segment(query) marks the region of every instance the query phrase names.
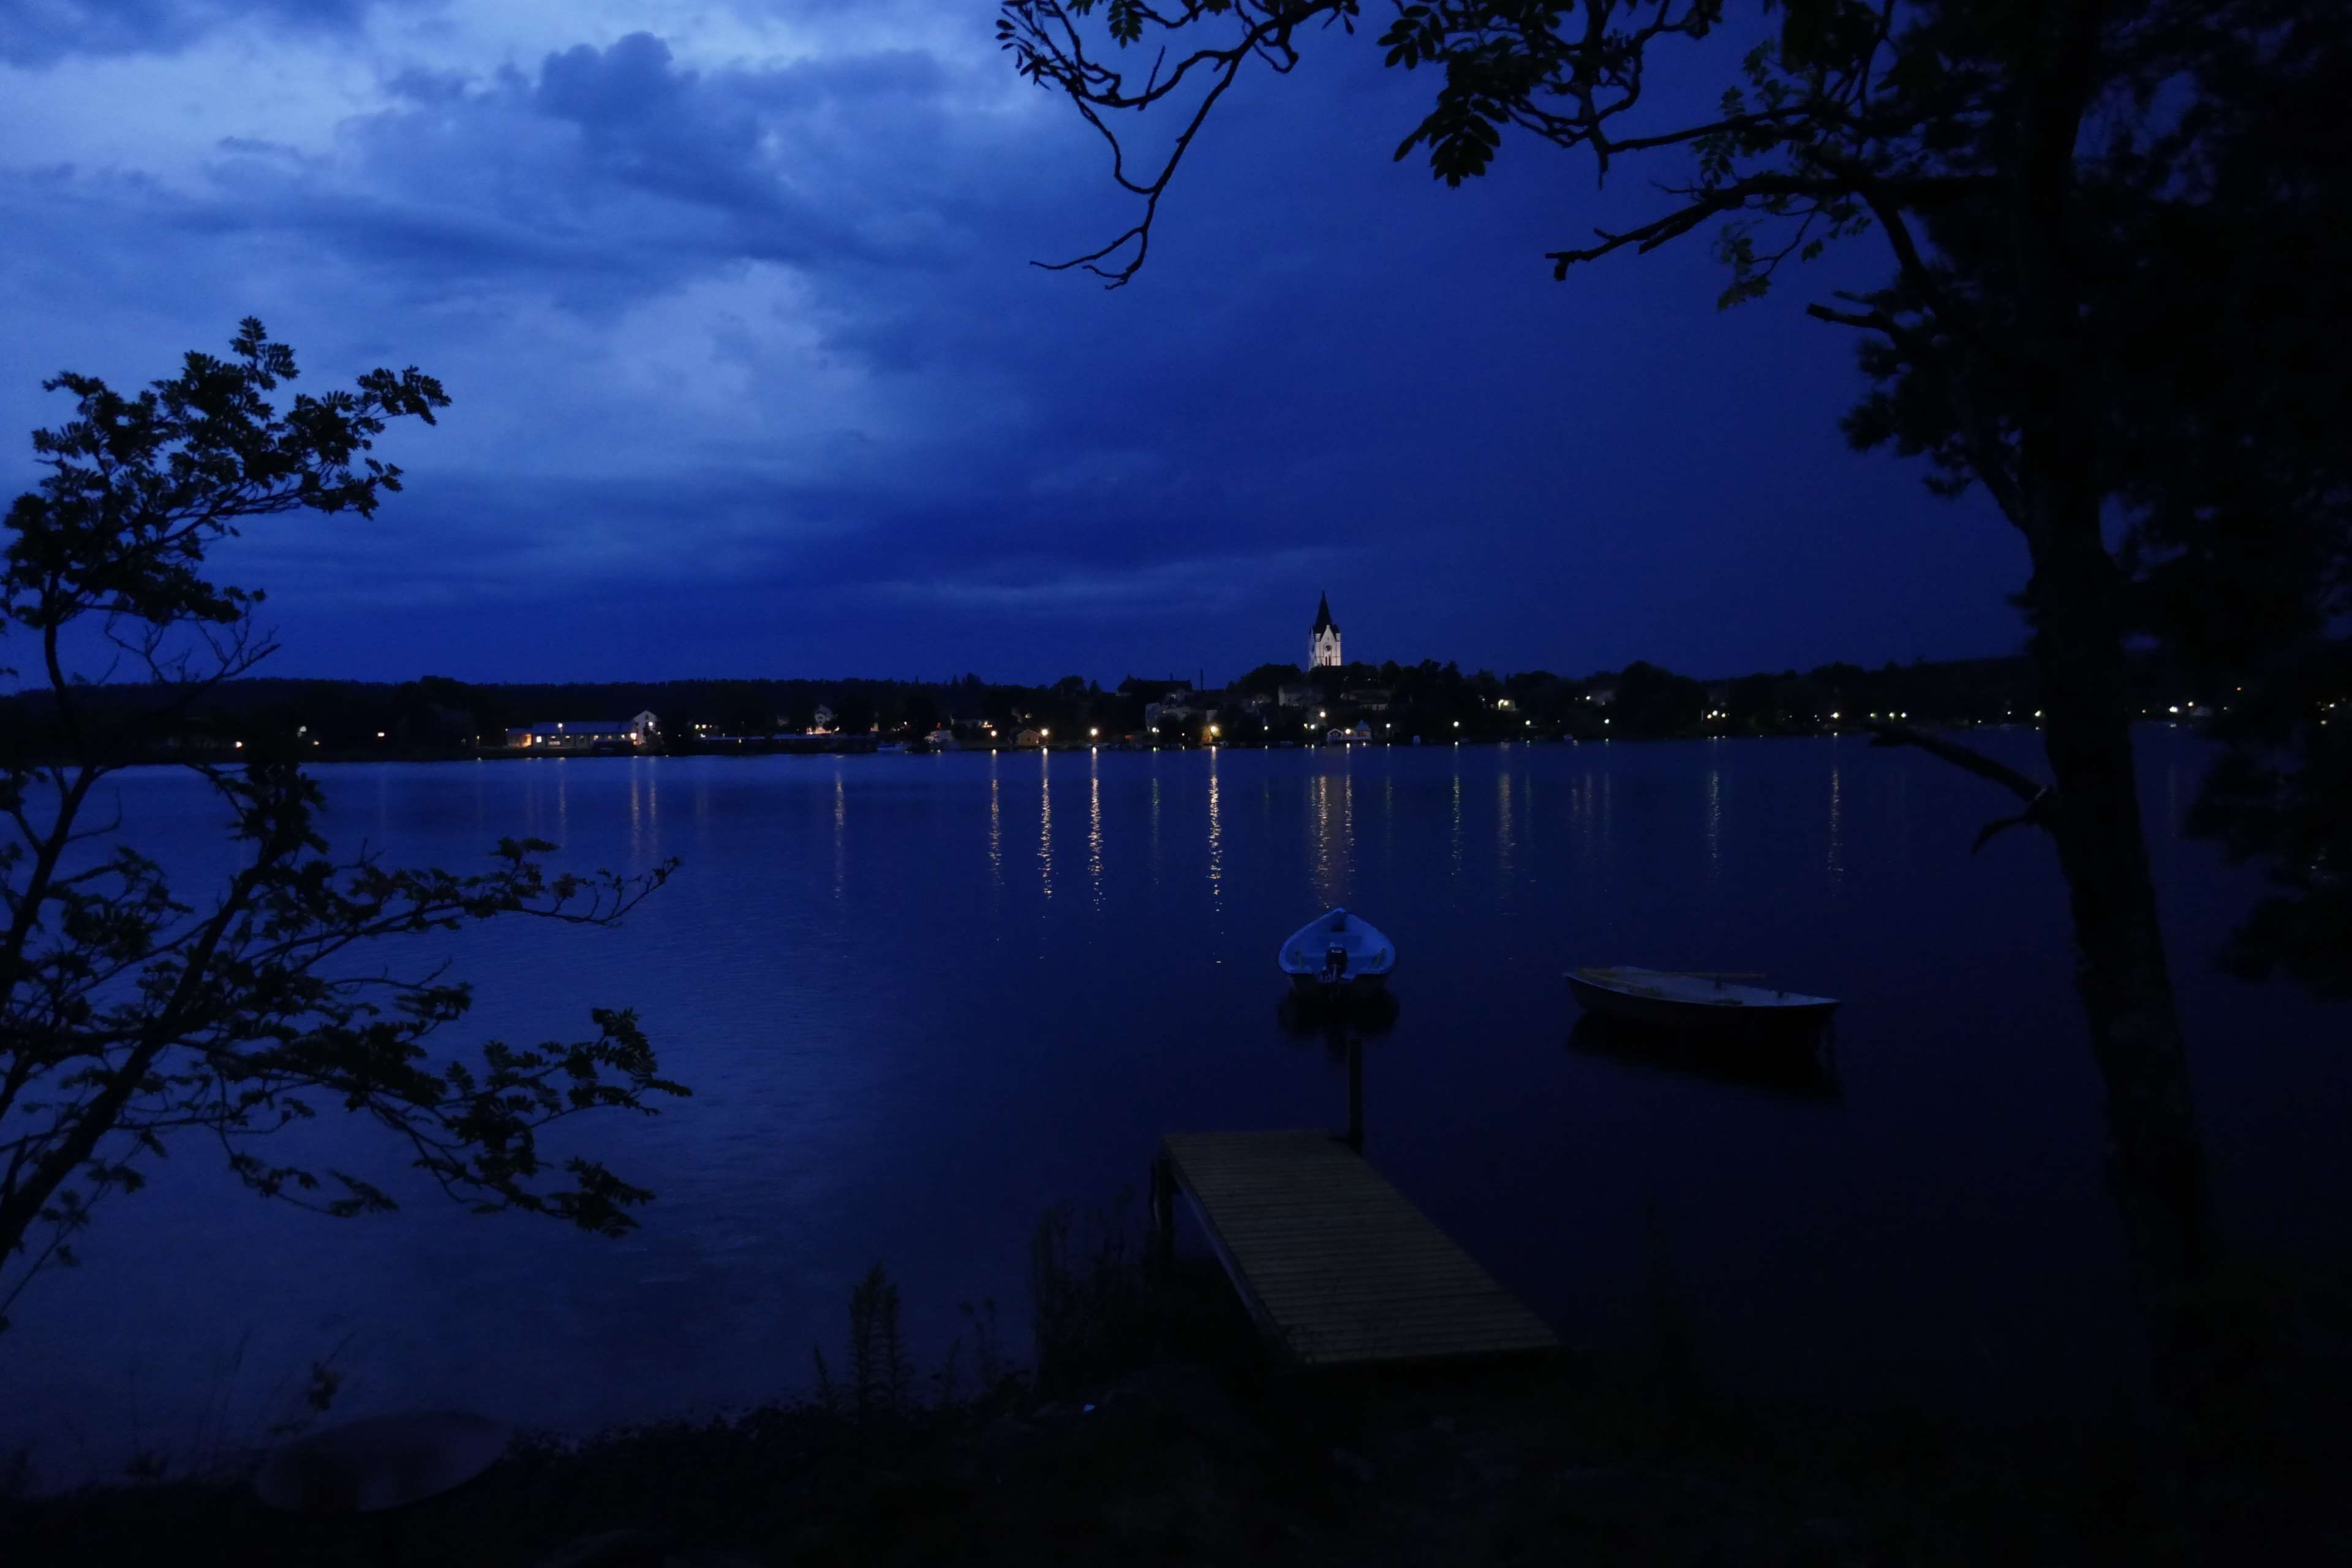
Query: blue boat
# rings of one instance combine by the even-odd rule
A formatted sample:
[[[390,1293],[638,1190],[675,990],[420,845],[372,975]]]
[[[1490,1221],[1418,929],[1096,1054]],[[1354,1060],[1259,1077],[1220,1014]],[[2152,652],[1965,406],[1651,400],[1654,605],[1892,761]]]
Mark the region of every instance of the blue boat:
[[[1368,922],[1334,907],[1291,935],[1281,946],[1278,963],[1297,991],[1322,994],[1370,992],[1382,990],[1398,960],[1394,944]]]

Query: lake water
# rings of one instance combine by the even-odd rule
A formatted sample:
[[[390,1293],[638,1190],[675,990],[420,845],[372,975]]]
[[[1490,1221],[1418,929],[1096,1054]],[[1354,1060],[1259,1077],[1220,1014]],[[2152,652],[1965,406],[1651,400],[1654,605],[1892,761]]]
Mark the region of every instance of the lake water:
[[[175,1446],[203,1428],[249,1436],[331,1347],[347,1375],[339,1415],[456,1403],[528,1423],[576,1428],[742,1405],[807,1385],[813,1341],[838,1348],[850,1285],[877,1258],[899,1280],[919,1344],[936,1354],[958,1325],[956,1302],[992,1295],[1024,1341],[1026,1240],[1042,1210],[1139,1186],[1161,1131],[1342,1123],[1345,1068],[1279,1026],[1276,942],[1327,904],[1360,910],[1398,942],[1400,1018],[1365,1050],[1367,1153],[1411,1198],[1578,1344],[1630,1343],[1664,1268],[1710,1366],[1733,1378],[1835,1399],[2096,1400],[2111,1373],[2122,1259],[2100,1169],[2099,1092],[2073,1000],[2063,892],[2047,844],[2018,832],[1971,857],[1971,836],[2007,799],[1920,753],[1826,740],[1304,752],[585,760],[324,768],[332,837],[415,863],[467,864],[505,833],[555,838],[571,862],[637,868],[675,854],[683,872],[618,931],[504,922],[443,941],[479,998],[457,1041],[579,1037],[591,1005],[634,1005],[692,1100],[578,1123],[577,1142],[659,1195],[633,1237],[611,1242],[528,1216],[472,1217],[424,1193],[394,1216],[336,1223],[247,1195],[203,1144],[179,1145],[147,1193],[112,1200],[84,1242],[85,1266],[38,1279],[0,1347],[0,1448],[34,1439],[48,1469],[103,1461],[131,1434]],[[2224,1216],[2238,1246],[2288,1258],[2333,1255],[2352,1219],[2347,1013],[2217,974],[2210,956],[2256,884],[2172,831],[2202,769],[2194,735],[2148,728],[2139,742],[2158,868]],[[1769,973],[1775,984],[1843,996],[1833,1095],[1780,1093],[1579,1048],[1562,971],[1607,963]],[[158,769],[123,782],[131,829],[194,875],[220,863],[215,812],[193,779]],[[410,1194],[394,1146],[331,1112],[308,1147]],[[2032,769],[2038,737],[2011,731],[1978,741]]]

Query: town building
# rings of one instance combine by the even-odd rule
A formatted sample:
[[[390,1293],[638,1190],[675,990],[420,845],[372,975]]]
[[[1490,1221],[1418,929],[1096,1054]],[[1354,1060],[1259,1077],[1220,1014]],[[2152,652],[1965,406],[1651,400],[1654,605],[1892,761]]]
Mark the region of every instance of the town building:
[[[1318,616],[1310,631],[1310,650],[1309,668],[1328,667],[1337,668],[1342,665],[1340,629],[1332,618],[1326,594],[1319,598]]]
[[[507,744],[512,748],[557,752],[652,746],[659,736],[655,714],[646,710],[625,721],[549,721],[507,731]]]

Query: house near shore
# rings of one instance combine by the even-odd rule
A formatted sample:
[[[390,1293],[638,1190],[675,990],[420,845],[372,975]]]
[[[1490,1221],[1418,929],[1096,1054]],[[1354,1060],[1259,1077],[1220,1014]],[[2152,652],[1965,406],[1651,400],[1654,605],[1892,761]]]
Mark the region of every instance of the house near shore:
[[[625,721],[547,721],[506,731],[506,742],[509,748],[550,752],[582,752],[598,750],[646,749],[659,738],[656,715],[646,710]]]

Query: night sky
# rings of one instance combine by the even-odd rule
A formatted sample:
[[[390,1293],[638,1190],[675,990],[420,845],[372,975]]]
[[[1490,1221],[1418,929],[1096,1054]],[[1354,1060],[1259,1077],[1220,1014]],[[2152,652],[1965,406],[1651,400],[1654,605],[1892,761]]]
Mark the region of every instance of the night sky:
[[[1066,102],[1017,79],[992,39],[993,6],[945,0],[0,0],[0,256],[11,329],[0,342],[0,483],[11,494],[37,478],[23,433],[69,413],[38,381],[67,367],[140,384],[258,314],[320,389],[380,363],[436,374],[455,399],[437,431],[404,426],[385,447],[411,479],[373,522],[309,516],[265,525],[221,558],[229,579],[267,589],[277,674],[467,680],[855,675],[1027,680],[1204,669],[1213,681],[1302,654],[1318,593],[1328,589],[1350,656],[1582,674],[1643,658],[1696,675],[2014,649],[2022,547],[1984,500],[1938,501],[1897,458],[1848,454],[1834,420],[1861,387],[1849,333],[1803,319],[1801,303],[1885,270],[1874,238],[1831,254],[1761,302],[1718,313],[1723,272],[1697,237],[1647,258],[1618,256],[1556,284],[1542,254],[1657,204],[1645,182],[1682,164],[1625,165],[1599,191],[1588,159],[1522,141],[1487,180],[1452,191],[1390,155],[1435,84],[1381,66],[1370,33],[1318,35],[1295,77],[1254,72],[1225,100],[1165,205],[1150,266],[1123,291],[1028,265],[1092,248],[1131,220],[1101,145]],[[1686,54],[1678,101],[1705,106],[1728,83],[1737,37]]]

